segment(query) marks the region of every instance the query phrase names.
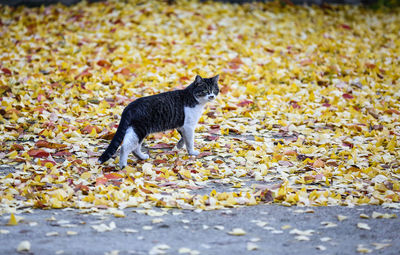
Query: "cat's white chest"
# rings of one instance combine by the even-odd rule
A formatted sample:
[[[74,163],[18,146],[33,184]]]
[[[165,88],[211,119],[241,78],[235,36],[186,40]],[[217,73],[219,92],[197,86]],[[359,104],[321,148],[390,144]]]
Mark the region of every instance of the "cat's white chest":
[[[195,127],[198,122],[202,114],[204,107],[203,103],[198,105],[192,108],[190,107],[184,107],[185,118],[184,121],[184,126],[190,126]]]

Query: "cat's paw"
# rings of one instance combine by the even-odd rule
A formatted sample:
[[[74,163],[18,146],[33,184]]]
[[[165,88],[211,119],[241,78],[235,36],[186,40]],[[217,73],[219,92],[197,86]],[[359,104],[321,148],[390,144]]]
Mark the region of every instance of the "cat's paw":
[[[178,149],[184,148],[183,147],[184,143],[184,139],[180,139],[177,144],[178,145],[176,145]]]
[[[189,151],[189,155],[193,156],[197,156],[201,153],[199,151],[193,150],[194,151]]]
[[[145,160],[149,159],[149,155],[147,154],[142,154],[138,155],[139,159],[144,160]]]

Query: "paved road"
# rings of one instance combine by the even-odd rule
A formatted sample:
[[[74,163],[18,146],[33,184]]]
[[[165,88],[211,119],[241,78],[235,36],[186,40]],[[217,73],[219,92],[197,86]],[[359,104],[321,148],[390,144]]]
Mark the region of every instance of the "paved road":
[[[124,209],[125,217],[119,218],[101,213],[83,214],[76,210],[34,210],[30,213],[18,214],[23,217],[17,226],[7,226],[8,214],[1,215],[0,228],[0,254],[17,254],[17,245],[24,240],[28,240],[31,245],[30,254],[114,254],[163,254],[237,254],[360,254],[356,251],[371,251],[371,254],[400,254],[400,218],[372,218],[373,211],[400,216],[399,209],[386,209],[379,206],[367,206],[351,208],[343,207],[320,207],[316,208],[286,207],[275,205],[260,205],[252,207],[235,208],[224,210],[198,212],[194,211],[171,210],[165,211],[158,208],[148,210],[141,208]],[[245,235],[234,235],[228,234],[235,228],[240,228],[245,231]],[[349,217],[341,221],[337,220],[339,215]],[[106,229],[110,231],[98,232]]]

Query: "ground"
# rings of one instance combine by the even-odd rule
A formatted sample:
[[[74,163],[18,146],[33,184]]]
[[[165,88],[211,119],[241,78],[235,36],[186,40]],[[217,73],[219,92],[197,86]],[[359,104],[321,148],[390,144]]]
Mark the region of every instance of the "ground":
[[[379,206],[362,206],[351,208],[337,206],[331,207],[287,207],[276,205],[260,205],[256,206],[209,211],[171,210],[135,208],[124,210],[126,217],[120,218],[99,213],[83,214],[76,210],[33,210],[29,213],[22,213],[23,221],[16,226],[4,226],[8,220],[2,219],[0,229],[11,231],[7,234],[2,234],[0,240],[0,254],[14,254],[19,243],[24,240],[29,240],[32,254],[104,254],[116,251],[122,254],[177,254],[187,248],[187,254],[334,254],[356,254],[363,251],[373,254],[399,254],[400,248],[400,220],[396,218],[372,218],[373,213],[379,212],[385,215],[399,214],[399,210],[385,209]],[[111,222],[115,222],[115,228],[101,233],[92,227],[104,224],[109,227]],[[228,234],[235,228],[242,228],[246,234],[237,236]],[[357,223],[366,223],[370,229],[357,228]],[[339,220],[338,215],[348,218]]]

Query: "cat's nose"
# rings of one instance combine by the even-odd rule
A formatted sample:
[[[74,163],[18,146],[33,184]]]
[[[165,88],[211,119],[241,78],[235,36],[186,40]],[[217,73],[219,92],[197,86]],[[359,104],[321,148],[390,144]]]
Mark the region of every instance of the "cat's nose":
[[[209,99],[211,100],[215,98],[215,96],[213,95],[209,95]]]

